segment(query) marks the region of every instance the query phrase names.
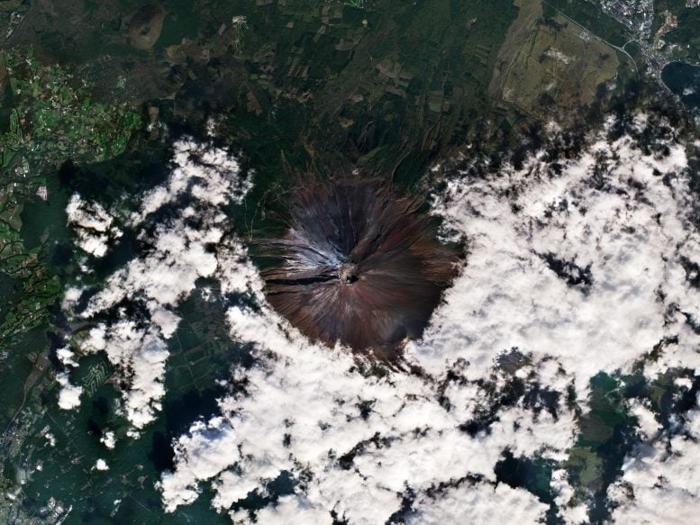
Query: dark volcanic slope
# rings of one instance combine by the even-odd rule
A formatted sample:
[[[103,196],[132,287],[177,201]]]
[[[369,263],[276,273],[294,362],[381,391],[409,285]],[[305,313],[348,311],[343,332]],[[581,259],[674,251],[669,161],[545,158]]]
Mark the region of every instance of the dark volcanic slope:
[[[420,210],[420,200],[396,196],[391,190],[372,181],[343,181],[332,183],[315,182],[294,192],[290,211],[291,223],[284,238],[261,242],[263,256],[272,258],[272,264],[262,271],[269,303],[309,338],[331,344],[339,341],[355,350],[392,358],[405,338],[419,337],[440,300],[442,291],[450,284],[458,269],[458,251],[437,241],[435,223]]]

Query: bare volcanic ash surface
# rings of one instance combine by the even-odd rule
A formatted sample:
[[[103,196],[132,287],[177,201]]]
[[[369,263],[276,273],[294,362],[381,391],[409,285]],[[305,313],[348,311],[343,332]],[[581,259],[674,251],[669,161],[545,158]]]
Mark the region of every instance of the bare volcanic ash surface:
[[[343,180],[332,182],[317,181],[294,190],[289,209],[289,225],[282,238],[262,240],[260,253],[265,263],[262,273],[265,283],[265,293],[271,305],[309,338],[333,345],[338,342],[358,352],[369,353],[385,359],[395,357],[403,341],[420,336],[436,306],[440,303],[442,292],[450,285],[458,270],[459,250],[438,240],[436,221],[424,212],[422,199],[402,196],[375,180]]]

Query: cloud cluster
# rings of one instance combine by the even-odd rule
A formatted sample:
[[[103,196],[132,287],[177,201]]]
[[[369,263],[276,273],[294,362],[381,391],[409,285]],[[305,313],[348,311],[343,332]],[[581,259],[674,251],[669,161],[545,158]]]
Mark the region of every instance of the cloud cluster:
[[[94,322],[81,350],[105,352],[129,386],[124,392],[124,411],[137,429],[152,420],[162,398],[168,339],[178,326],[177,306],[203,276],[219,279],[223,297],[246,296],[246,301],[233,300],[225,313],[232,339],[253,347],[253,364],[236,368],[215,417],[198,421],[174,442],[175,468],[158,483],[167,512],[193,502],[207,485],[213,492],[212,505],[238,523],[332,523],[335,518],[354,524],[374,524],[393,519],[414,523],[542,521],[550,507],[526,490],[499,483],[494,467],[506,454],[564,462],[578,432],[578,411],[585,411],[589,380],[600,371],[629,371],[635,366],[651,379],[678,365],[698,369],[700,298],[692,284],[688,261],[700,261],[700,238],[688,220],[691,207],[685,148],[670,140],[662,153],[646,150],[628,135],[609,139],[604,130],[578,158],[558,161],[536,154],[521,169],[505,168],[497,174],[474,176],[467,170],[448,173],[445,190],[435,197],[434,210],[470,246],[466,266],[443,299],[422,339],[408,344],[405,363],[392,370],[381,369],[341,349],[311,343],[267,304],[258,272],[248,259],[244,245],[228,231],[222,205],[240,198],[251,185],[226,153],[187,141],[177,144],[175,169],[168,182],[144,195],[128,226],[137,230],[145,250],[91,295],[77,315]],[[692,464],[700,456],[694,418],[671,444],[672,452],[653,441],[659,426],[642,405],[633,405],[641,433],[653,444],[646,464],[630,462],[620,483],[609,493],[620,516],[652,516],[639,499],[645,497],[695,498]],[[554,472],[551,485],[561,517],[570,524],[586,521],[586,509],[577,498],[563,468]],[[678,468],[688,470],[687,480],[658,485]],[[80,303],[81,291],[71,290],[64,301],[68,308]],[[251,496],[259,496],[261,509],[242,508]],[[280,479],[290,480],[286,490],[274,489]]]
[[[690,208],[686,154],[682,144],[671,144],[665,156],[644,154],[628,135],[609,142],[602,134],[580,158],[559,163],[555,172],[543,155],[536,156],[520,171],[509,169],[484,177],[454,176],[436,203],[436,212],[447,219],[450,227],[470,240],[470,255],[463,275],[446,294],[446,305],[435,314],[430,332],[408,348],[415,359],[432,372],[459,358],[468,359],[472,378],[481,377],[488,369],[495,353],[513,347],[538,354],[556,357],[566,370],[576,373],[577,394],[584,399],[589,379],[598,372],[626,369],[666,337],[679,336],[679,343],[650,374],[681,364],[698,367],[698,354],[691,350],[698,339],[686,319],[700,315],[700,294],[687,281],[683,260],[700,260],[700,238],[687,219]]]
[[[410,514],[405,522],[409,525],[442,525],[448,523],[476,523],[486,525],[500,525],[506,523],[526,524],[539,522],[543,518],[548,506],[539,502],[535,496],[521,490],[514,489],[504,484],[495,485],[483,484],[474,485],[466,483],[456,487],[451,487],[432,496],[423,496],[413,504],[414,513]]]
[[[114,223],[114,218],[98,203],[84,201],[78,193],[72,195],[66,209],[68,224],[72,226],[77,238],[76,242],[82,250],[98,258],[104,256],[108,249],[110,244],[122,236],[122,232]]]
[[[574,426],[573,415],[560,400],[553,413],[520,403],[499,410],[489,428],[471,435],[459,427],[493,406],[493,393],[506,378],[495,376],[486,385],[465,381],[457,368],[434,378],[401,373],[379,378],[360,369],[351,355],[340,349],[333,350],[309,343],[280,319],[264,304],[258,312],[235,306],[227,311],[233,338],[255,344],[261,351],[259,363],[232,380],[245,384],[245,393],[220,400],[221,416],[196,424],[176,442],[177,471],[164,475],[161,486],[167,511],[194,500],[201,481],[214,480],[215,506],[227,510],[251,493],[265,493],[265,487],[285,472],[291,472],[297,480],[302,509],[335,512],[355,523],[382,523],[401,509],[407,490],[427,493],[439,484],[456,485],[467,475],[477,476],[493,493],[494,467],[504,449],[511,448],[516,454],[558,458],[570,444]],[[566,383],[554,363],[534,363],[518,371],[526,382],[537,383],[549,374]]]
[[[83,391],[82,387],[75,386],[70,384],[69,378],[67,373],[59,373],[56,378],[61,388],[58,401],[58,405],[61,409],[70,410],[80,405],[80,397]]]
[[[261,286],[241,247],[220,278],[224,287],[254,295],[260,307],[255,310],[233,305],[227,315],[232,337],[256,346],[256,364],[237,371],[232,379],[236,393],[220,400],[220,416],[198,423],[176,441],[176,469],[163,475],[160,486],[166,511],[191,502],[208,482],[214,491],[213,505],[237,522],[276,523],[284,516],[307,516],[317,523],[331,522],[331,515],[354,523],[383,523],[393,517],[416,523],[504,520],[534,523],[542,520],[548,507],[527,491],[498,483],[493,469],[506,451],[519,456],[565,459],[577,430],[577,419],[564,397],[572,386],[584,411],[590,378],[600,371],[628,371],[639,361],[650,378],[679,363],[696,367],[698,336],[687,321],[698,313],[698,293],[688,282],[683,260],[698,260],[698,235],[688,223],[689,198],[686,154],[683,145],[670,143],[664,155],[643,151],[629,135],[609,140],[603,132],[579,158],[559,163],[555,170],[542,154],[534,156],[522,170],[506,169],[497,174],[472,178],[468,172],[453,174],[433,207],[450,229],[468,240],[470,253],[466,267],[439,307],[425,336],[407,347],[407,369],[377,376],[339,347],[333,350],[309,343],[267,306],[259,291]],[[576,498],[563,469],[551,481],[561,517],[570,524],[586,521],[586,508]],[[267,487],[284,474],[295,480],[292,492],[274,498]],[[258,511],[241,510],[238,504],[253,493],[272,500]],[[653,360],[649,357],[660,340],[671,337],[678,342]],[[686,457],[698,459],[698,447],[687,440]],[[507,400],[515,381],[520,381],[522,396]]]
[[[74,287],[68,290],[63,304],[75,317],[90,321],[94,325],[80,343],[80,352],[104,352],[129,386],[123,393],[125,414],[136,428],[141,428],[152,420],[164,393],[163,380],[168,352],[166,340],[174,334],[180,321],[175,309],[194,289],[198,278],[214,276],[219,264],[216,253],[222,243],[227,219],[222,207],[232,202],[240,202],[251,183],[250,177],[243,176],[235,159],[222,149],[184,139],[174,144],[173,171],[166,182],[143,195],[138,210],[130,217],[127,226],[133,230],[140,244],[139,255],[109,277],[100,289]],[[75,227],[81,243],[83,231],[105,231],[112,225],[112,220],[98,203],[86,203],[74,194],[69,207],[69,223]],[[83,309],[74,311],[85,293],[90,297]],[[166,218],[153,221],[153,214],[160,211]]]
[[[614,509],[613,518],[616,523],[635,523],[649,525],[658,523],[679,524],[687,524],[696,522],[700,507],[700,430],[700,393],[698,399],[686,422],[676,429],[671,436],[662,435],[646,441],[627,458],[622,478],[608,489],[611,500],[618,506]]]

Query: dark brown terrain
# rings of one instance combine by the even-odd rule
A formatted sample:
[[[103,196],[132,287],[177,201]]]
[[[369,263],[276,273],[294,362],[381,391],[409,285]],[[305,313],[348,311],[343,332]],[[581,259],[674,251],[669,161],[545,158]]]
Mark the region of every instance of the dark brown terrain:
[[[261,241],[262,255],[273,263],[263,271],[268,299],[273,306],[306,336],[333,345],[338,341],[356,351],[387,359],[395,358],[404,340],[420,336],[441,296],[457,273],[458,250],[437,240],[437,226],[430,216],[423,213],[420,199],[399,196],[386,186],[369,180],[344,180],[332,183],[316,181],[296,190],[291,201],[289,228],[282,238]]]

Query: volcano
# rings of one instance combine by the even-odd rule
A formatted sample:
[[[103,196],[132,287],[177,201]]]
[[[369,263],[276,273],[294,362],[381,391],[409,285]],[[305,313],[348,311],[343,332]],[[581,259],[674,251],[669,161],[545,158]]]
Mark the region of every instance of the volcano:
[[[441,297],[458,272],[460,257],[458,248],[438,241],[438,224],[425,210],[423,199],[397,195],[390,187],[373,180],[343,180],[334,182],[315,181],[292,192],[285,232],[280,238],[261,240],[259,252],[266,260],[261,273],[265,283],[265,294],[270,304],[293,325],[309,338],[333,346],[337,341],[357,352],[389,360],[398,356],[404,341],[421,335]]]

